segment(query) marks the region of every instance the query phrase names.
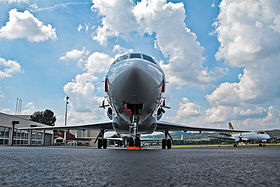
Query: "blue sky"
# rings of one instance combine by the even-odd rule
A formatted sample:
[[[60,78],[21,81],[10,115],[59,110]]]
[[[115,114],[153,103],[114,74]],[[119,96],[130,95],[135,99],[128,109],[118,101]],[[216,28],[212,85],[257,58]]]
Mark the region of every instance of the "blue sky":
[[[225,127],[228,121],[232,121],[236,128],[253,129],[264,129],[279,128],[280,116],[279,102],[280,90],[279,76],[277,70],[280,66],[280,15],[276,1],[202,1],[188,0],[184,1],[148,0],[137,1],[123,0],[105,1],[101,0],[85,1],[60,1],[0,0],[0,111],[13,114],[15,112],[16,98],[23,99],[22,114],[31,114],[35,111],[49,109],[53,110],[58,118],[57,124],[63,123],[66,95],[70,95],[69,123],[74,124],[88,123],[96,121],[107,120],[105,112],[98,108],[105,94],[102,81],[110,64],[114,58],[121,54],[132,51],[145,53],[154,57],[159,61],[165,71],[168,83],[166,96],[168,105],[173,108],[167,111],[163,119],[175,122],[198,126]]]

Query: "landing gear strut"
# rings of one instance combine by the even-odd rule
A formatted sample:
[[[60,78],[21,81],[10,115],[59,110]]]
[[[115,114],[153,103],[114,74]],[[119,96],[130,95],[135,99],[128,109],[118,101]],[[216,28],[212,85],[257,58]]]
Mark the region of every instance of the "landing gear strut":
[[[129,139],[128,145],[131,147],[140,147],[141,145],[141,143],[140,138],[138,133],[137,135],[138,121],[138,117],[139,116],[135,115],[133,117],[133,121],[132,119],[133,122],[130,127],[130,131],[131,137]]]
[[[165,149],[167,146],[167,149],[171,149],[172,145],[172,142],[173,140],[171,136],[167,130],[163,131],[165,132],[165,139],[162,140],[162,149]],[[168,139],[168,135],[170,138],[171,139]]]
[[[108,140],[104,139],[104,135],[105,131],[103,130],[101,130],[96,139],[94,143],[96,143],[97,140],[98,148],[99,149],[101,149],[103,147],[105,150],[107,147],[107,141]]]

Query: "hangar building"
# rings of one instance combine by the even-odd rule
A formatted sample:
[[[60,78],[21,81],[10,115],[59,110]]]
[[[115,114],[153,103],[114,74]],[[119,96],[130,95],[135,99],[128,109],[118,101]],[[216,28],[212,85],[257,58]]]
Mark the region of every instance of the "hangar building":
[[[37,131],[19,130],[16,128],[29,127],[35,127],[48,126],[46,125],[41,123],[30,121],[28,115],[11,115],[3,113],[0,112],[0,145],[52,145],[53,141],[53,132],[52,130],[48,131]]]

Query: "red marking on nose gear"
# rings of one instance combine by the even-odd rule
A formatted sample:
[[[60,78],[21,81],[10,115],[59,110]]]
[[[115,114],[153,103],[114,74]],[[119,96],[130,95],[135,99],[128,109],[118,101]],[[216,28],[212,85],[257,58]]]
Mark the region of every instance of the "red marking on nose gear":
[[[132,111],[129,109],[124,108],[124,112],[125,111],[130,115],[132,115]]]
[[[132,94],[133,97],[137,96],[135,95],[137,94]]]
[[[106,78],[105,81],[105,92],[108,92],[108,78]]]

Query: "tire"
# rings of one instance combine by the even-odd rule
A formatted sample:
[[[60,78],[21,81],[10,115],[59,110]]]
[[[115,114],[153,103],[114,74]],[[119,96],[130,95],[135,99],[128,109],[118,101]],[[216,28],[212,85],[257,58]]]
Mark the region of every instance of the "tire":
[[[134,141],[132,137],[130,137],[129,140],[129,146],[133,147],[134,145]]]
[[[162,149],[165,149],[166,147],[166,139],[163,139],[162,142]]]
[[[167,145],[167,149],[171,149],[172,144],[171,139],[168,139],[166,143]]]
[[[101,149],[103,144],[103,143],[102,139],[98,139],[98,149]]]
[[[107,147],[107,140],[105,139],[103,139],[103,148],[106,149]]]
[[[136,147],[140,147],[141,146],[141,142],[139,137],[136,137],[135,141],[135,145]]]

